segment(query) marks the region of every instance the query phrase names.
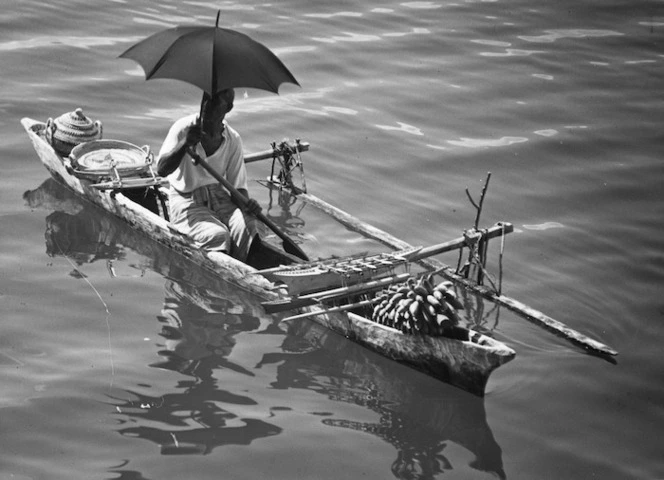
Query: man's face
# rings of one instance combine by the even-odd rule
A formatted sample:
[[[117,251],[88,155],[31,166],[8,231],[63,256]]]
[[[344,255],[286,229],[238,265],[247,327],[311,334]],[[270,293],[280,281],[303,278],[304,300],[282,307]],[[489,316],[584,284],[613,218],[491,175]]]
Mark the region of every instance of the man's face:
[[[212,124],[217,124],[223,120],[226,114],[232,110],[235,96],[233,88],[218,93],[206,104],[204,114],[204,121],[206,120]]]

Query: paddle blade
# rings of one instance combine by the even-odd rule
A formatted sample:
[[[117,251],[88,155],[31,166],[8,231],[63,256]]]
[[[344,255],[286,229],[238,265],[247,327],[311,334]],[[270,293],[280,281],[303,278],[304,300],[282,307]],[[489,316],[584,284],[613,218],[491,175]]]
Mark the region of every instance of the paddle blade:
[[[309,261],[310,259],[300,247],[290,239],[286,240],[285,238],[283,244],[284,251],[288,253],[296,256],[301,259],[305,261]]]

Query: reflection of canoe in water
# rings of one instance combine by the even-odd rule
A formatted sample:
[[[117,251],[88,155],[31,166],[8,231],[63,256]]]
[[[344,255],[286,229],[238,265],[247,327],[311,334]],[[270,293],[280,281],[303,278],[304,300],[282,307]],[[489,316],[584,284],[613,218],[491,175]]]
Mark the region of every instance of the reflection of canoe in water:
[[[135,229],[128,227],[126,223],[116,216],[101,214],[96,206],[73,194],[71,190],[49,177],[38,188],[24,192],[23,198],[31,208],[53,211],[46,217],[46,230],[45,234],[46,252],[49,256],[65,256],[80,264],[106,261],[110,276],[142,276],[147,269],[156,272],[168,279],[175,279],[193,287],[186,293],[192,302],[205,303],[216,297],[215,293],[224,294],[231,290],[235,309],[240,309],[250,315],[267,317],[253,292],[241,288],[206,268],[192,268],[188,260],[158,242],[146,241],[145,236]],[[124,261],[133,251],[143,257],[138,263]],[[216,309],[220,306],[215,304],[209,307]]]
[[[443,336],[407,335],[393,328],[378,324],[352,312],[336,312],[314,316],[312,320],[350,339],[391,359],[405,364],[478,395],[482,395],[491,372],[514,357],[516,352],[490,337],[459,328],[454,339]],[[136,189],[100,189],[93,187],[95,180],[76,176],[67,159],[59,155],[45,139],[45,123],[25,118],[22,122],[42,162],[56,180],[65,185],[75,193],[123,220],[136,230],[221,277],[257,295],[263,299],[272,300],[279,298],[275,285],[259,274],[255,268],[226,255],[211,256],[207,252],[196,247],[188,237],[178,232],[163,215],[164,207],[157,202],[162,187],[156,186],[148,188],[153,195],[152,204],[147,208],[138,202],[137,197],[144,197],[148,190],[141,190],[142,195],[135,195]],[[295,262],[293,257],[262,241],[262,248],[254,263],[256,267],[263,268]],[[305,307],[313,310],[318,307]]]
[[[487,422],[483,399],[446,385],[414,377],[412,370],[382,358],[312,322],[301,320],[288,323],[291,334],[283,337],[282,351],[265,353],[258,365],[237,363],[231,356],[238,333],[251,332],[282,334],[251,296],[206,270],[195,267],[156,242],[146,242],[143,236],[110,215],[99,215],[94,206],[76,197],[50,178],[37,189],[27,192],[24,197],[31,207],[55,210],[47,216],[47,247],[50,255],[65,255],[81,262],[114,262],[120,274],[127,274],[129,269],[157,271],[167,278],[164,306],[158,318],[161,325],[164,348],[159,351],[160,360],[150,366],[179,372],[197,380],[179,383],[180,388],[155,395],[129,390],[118,396],[111,396],[113,409],[124,421],[118,431],[121,435],[149,441],[158,446],[162,455],[205,455],[225,446],[246,445],[256,440],[282,434],[281,427],[268,419],[240,418],[234,408],[257,405],[246,391],[225,390],[214,372],[225,369],[247,376],[249,383],[266,364],[278,364],[275,378],[270,381],[270,388],[314,391],[338,402],[347,402],[375,412],[379,419],[374,422],[357,422],[339,415],[321,417],[321,423],[327,427],[349,429],[378,437],[396,449],[391,466],[396,478],[416,478],[412,472],[422,472],[421,478],[432,478],[436,473],[463,467],[468,455],[459,456],[450,450],[453,445],[465,448],[473,458],[467,466],[504,478],[501,451]],[[134,252],[146,258],[137,263],[127,262]],[[195,422],[183,423],[183,412],[187,412]]]
[[[377,422],[360,422],[333,417],[322,420],[325,425],[356,430],[377,436],[396,448],[397,456],[392,466],[396,478],[437,478],[437,474],[456,466],[445,454],[445,449],[451,441],[471,452],[475,458],[469,465],[475,469],[492,473],[505,479],[502,461],[502,452],[487,422],[483,399],[457,389],[425,381],[414,381],[412,371],[405,367],[388,362],[349,342],[345,341],[319,325],[303,320],[292,322],[288,331],[298,338],[304,338],[312,348],[302,354],[295,345],[292,353],[266,354],[259,365],[278,364],[277,381],[273,383],[274,389],[303,388],[316,391],[330,398],[370,408],[380,416]],[[410,476],[405,472],[420,472],[421,476]],[[289,346],[284,344],[284,350],[289,351]],[[330,362],[338,368],[329,367]]]

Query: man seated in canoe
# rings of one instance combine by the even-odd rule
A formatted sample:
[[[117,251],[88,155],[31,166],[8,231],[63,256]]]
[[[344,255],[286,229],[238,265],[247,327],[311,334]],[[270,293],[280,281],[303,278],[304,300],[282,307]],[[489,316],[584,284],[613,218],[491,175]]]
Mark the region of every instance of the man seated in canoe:
[[[246,261],[253,242],[259,242],[255,214],[262,210],[256,199],[250,198],[244,211],[234,204],[228,191],[204,169],[194,164],[188,151],[191,147],[215,170],[224,177],[241,193],[247,197],[247,178],[241,136],[226,122],[225,115],[233,109],[234,89],[228,89],[211,96],[205,92],[201,109],[201,119],[196,113],[186,116],[176,121],[170,129],[159,152],[157,163],[158,174],[168,178],[170,183],[169,196],[169,207],[170,221],[181,231],[192,237],[198,246],[213,252],[227,253],[242,261]]]

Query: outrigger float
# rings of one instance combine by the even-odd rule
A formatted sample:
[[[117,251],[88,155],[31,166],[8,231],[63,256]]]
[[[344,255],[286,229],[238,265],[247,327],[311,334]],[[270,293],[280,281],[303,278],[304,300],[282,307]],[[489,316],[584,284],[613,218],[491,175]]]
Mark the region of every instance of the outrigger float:
[[[191,239],[176,229],[168,220],[167,180],[158,176],[152,168],[153,157],[148,147],[138,147],[127,142],[101,139],[101,124],[87,119],[80,110],[46,122],[23,118],[22,123],[40,159],[54,179],[78,195],[126,222],[130,226],[192,261],[260,297],[265,312],[276,314],[290,310],[296,313],[281,320],[292,329],[307,318],[373,351],[482,397],[489,377],[496,368],[515,358],[515,350],[488,336],[464,327],[459,310],[464,307],[456,298],[456,288],[465,289],[506,307],[564,337],[592,353],[610,360],[618,352],[518,302],[483,284],[487,246],[490,239],[504,236],[514,230],[510,223],[499,223],[488,229],[471,228],[459,238],[429,247],[415,247],[357,219],[307,192],[300,153],[309,150],[309,144],[301,142],[273,144],[271,149],[245,156],[246,163],[272,158],[272,170],[266,186],[285,191],[328,215],[346,227],[390,247],[393,251],[376,254],[306,261],[262,240],[246,264],[224,254],[212,255],[194,245]],[[454,269],[431,258],[439,253],[469,249],[469,262]],[[301,176],[300,186],[295,185],[292,173],[299,169]],[[484,195],[483,190],[476,220],[476,228]],[[58,128],[66,133],[58,138]]]

